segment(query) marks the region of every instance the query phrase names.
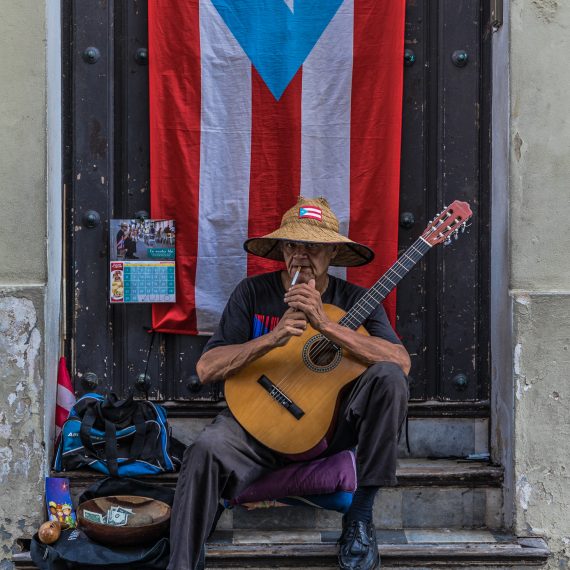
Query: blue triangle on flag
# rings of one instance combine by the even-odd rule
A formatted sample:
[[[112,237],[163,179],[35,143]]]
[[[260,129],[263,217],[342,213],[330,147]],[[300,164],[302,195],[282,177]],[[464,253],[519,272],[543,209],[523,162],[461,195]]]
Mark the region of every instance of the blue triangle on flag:
[[[279,100],[285,90],[337,12],[343,0],[297,0],[292,11],[284,0],[210,0],[276,99]]]

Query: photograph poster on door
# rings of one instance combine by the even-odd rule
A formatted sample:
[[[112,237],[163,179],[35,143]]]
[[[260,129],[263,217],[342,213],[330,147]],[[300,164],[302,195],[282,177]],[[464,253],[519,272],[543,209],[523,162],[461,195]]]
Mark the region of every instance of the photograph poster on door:
[[[175,286],[175,239],[176,229],[174,220],[154,219],[111,219],[110,224],[110,282],[109,297],[111,303],[171,303],[176,301]]]

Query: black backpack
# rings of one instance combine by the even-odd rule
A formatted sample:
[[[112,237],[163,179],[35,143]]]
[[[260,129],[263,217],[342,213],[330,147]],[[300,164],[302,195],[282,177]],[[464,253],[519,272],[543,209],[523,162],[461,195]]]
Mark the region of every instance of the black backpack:
[[[62,429],[61,439],[56,454],[54,465],[55,471],[66,471],[89,467],[108,475],[117,477],[149,475],[175,471],[179,468],[185,447],[182,443],[172,437],[166,419],[166,412],[163,406],[144,400],[134,400],[132,395],[120,401],[114,393],[106,397],[95,393],[89,393],[80,398],[73,407]]]

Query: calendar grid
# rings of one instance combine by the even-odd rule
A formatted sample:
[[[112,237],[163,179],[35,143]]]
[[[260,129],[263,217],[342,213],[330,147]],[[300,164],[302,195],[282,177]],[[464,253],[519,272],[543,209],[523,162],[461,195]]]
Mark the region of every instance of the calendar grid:
[[[175,239],[175,220],[128,220],[116,219],[112,220],[110,236],[111,243],[110,276],[110,290],[109,295],[111,303],[172,303],[176,302]]]

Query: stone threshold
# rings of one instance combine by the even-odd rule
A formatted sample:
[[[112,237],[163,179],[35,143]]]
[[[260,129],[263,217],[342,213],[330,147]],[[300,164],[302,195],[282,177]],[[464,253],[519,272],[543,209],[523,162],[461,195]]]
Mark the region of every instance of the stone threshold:
[[[514,538],[510,543],[464,543],[378,544],[383,566],[402,566],[441,567],[456,568],[466,565],[475,565],[512,566],[516,568],[523,566],[541,566],[548,560],[549,551],[545,543],[534,539],[531,546]],[[332,567],[336,567],[336,546],[332,544],[298,544],[270,545],[264,544],[238,545],[208,545],[206,566],[214,568],[256,567]]]
[[[470,531],[449,529],[403,529],[391,531],[378,531],[379,550],[382,560],[382,567],[436,568],[441,567],[454,568],[501,567],[544,566],[550,553],[546,542],[540,538],[527,538],[515,537],[482,529]],[[336,567],[336,541],[339,533],[308,531],[280,531],[270,532],[248,531],[219,531],[214,534],[207,547],[206,567],[215,568],[309,568]],[[27,551],[13,555],[14,568],[25,570],[36,569]]]

